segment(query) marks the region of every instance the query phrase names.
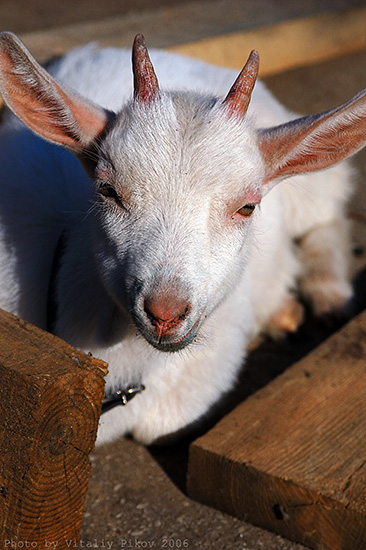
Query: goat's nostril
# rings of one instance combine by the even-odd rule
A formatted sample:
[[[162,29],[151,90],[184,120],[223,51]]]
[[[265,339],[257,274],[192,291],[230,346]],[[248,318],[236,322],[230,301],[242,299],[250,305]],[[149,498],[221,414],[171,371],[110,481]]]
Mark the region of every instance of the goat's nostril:
[[[181,323],[186,318],[190,311],[191,307],[189,303],[184,299],[168,296],[158,296],[156,297],[146,297],[144,304],[144,309],[146,314],[152,323],[161,327],[165,327],[165,331],[167,331]]]

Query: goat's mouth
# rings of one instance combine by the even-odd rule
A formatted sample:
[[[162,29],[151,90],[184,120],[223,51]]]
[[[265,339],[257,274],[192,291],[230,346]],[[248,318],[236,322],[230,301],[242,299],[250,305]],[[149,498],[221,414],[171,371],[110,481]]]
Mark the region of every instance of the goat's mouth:
[[[192,326],[184,335],[172,340],[169,336],[165,336],[158,338],[151,338],[148,340],[151,345],[160,351],[171,352],[175,352],[181,350],[190,344],[195,338],[200,324],[198,319]]]
[[[193,342],[196,336],[201,323],[199,319],[189,328],[182,334],[177,334],[177,330],[167,334],[162,334],[152,326],[148,326],[140,319],[135,317],[134,321],[138,329],[147,342],[155,348],[160,351],[173,353],[181,350]]]

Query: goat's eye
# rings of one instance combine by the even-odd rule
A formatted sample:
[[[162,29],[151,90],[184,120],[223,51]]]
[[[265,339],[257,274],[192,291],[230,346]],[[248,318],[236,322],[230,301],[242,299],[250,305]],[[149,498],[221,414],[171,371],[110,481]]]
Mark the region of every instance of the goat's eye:
[[[98,190],[100,194],[106,197],[110,197],[116,199],[118,199],[118,197],[117,193],[114,188],[110,185],[105,183],[103,183],[99,186]]]
[[[236,213],[237,214],[244,217],[250,217],[253,213],[255,209],[256,204],[246,204],[246,205],[239,209]]]

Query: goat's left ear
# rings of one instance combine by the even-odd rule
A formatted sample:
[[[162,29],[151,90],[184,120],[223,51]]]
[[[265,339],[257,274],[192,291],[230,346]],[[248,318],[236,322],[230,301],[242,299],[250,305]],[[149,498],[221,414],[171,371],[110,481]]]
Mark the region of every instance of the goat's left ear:
[[[265,165],[264,191],[267,191],[280,180],[290,176],[324,169],[355,153],[366,145],[366,91],[365,89],[348,102],[330,111],[312,116],[304,117],[276,127],[258,131],[258,143]]]
[[[24,123],[35,132],[50,142],[62,145],[80,157],[91,147],[93,143],[105,130],[109,121],[114,116],[110,112],[84,98],[66,86],[54,80],[34,59],[19,39],[12,33],[5,32],[0,35],[0,92],[7,104]]]

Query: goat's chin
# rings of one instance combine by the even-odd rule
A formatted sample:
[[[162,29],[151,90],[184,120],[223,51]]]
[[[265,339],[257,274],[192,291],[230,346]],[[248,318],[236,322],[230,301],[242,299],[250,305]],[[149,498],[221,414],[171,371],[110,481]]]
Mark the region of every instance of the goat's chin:
[[[168,336],[166,335],[159,338],[154,331],[141,324],[140,322],[136,322],[136,325],[142,335],[148,343],[156,349],[163,352],[173,353],[183,349],[193,342],[197,334],[200,324],[200,320],[198,320],[192,327],[181,335],[177,334],[176,333]]]

